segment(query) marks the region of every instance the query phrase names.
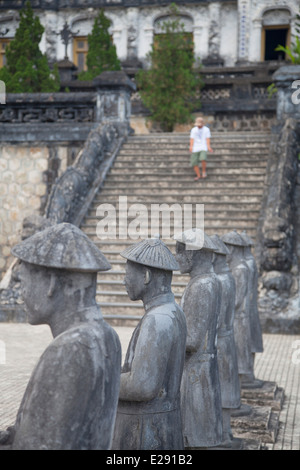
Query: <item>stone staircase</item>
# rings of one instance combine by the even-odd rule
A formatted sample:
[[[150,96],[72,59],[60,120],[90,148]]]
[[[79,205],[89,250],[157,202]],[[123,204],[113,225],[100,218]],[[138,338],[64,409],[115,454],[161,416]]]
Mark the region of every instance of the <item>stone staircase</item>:
[[[122,241],[117,230],[115,239],[99,239],[96,232],[97,223],[105,217],[103,212],[100,218],[96,213],[98,205],[110,203],[116,210],[116,220],[117,226],[127,219],[127,224],[137,223],[136,204],[143,204],[148,213],[139,213],[139,221],[144,224],[148,221],[148,230],[143,238],[158,231],[173,253],[176,245],[172,239],[174,227],[171,222],[170,235],[164,236],[162,221],[156,223],[150,212],[154,204],[166,204],[170,207],[177,203],[183,210],[186,204],[193,209],[192,220],[195,227],[195,207],[204,203],[204,230],[210,235],[216,233],[220,235],[234,229],[240,231],[245,230],[255,240],[264,183],[270,138],[270,134],[253,132],[241,133],[213,133],[212,144],[215,153],[208,155],[207,171],[208,177],[195,182],[193,170],[189,165],[189,134],[155,134],[131,136],[122,147],[101,191],[97,194],[82,224],[81,228],[100,248],[112,265],[112,270],[99,274],[97,295],[104,317],[114,325],[134,325],[143,313],[142,302],[131,302],[123,285],[126,260],[121,257],[119,253],[128,246],[138,241],[128,237]],[[173,291],[178,302],[188,281],[188,276],[175,272],[173,276]],[[119,197],[125,198],[127,203],[126,210],[118,212],[120,201]],[[127,209],[133,210],[132,217]],[[186,221],[191,220],[186,214]]]

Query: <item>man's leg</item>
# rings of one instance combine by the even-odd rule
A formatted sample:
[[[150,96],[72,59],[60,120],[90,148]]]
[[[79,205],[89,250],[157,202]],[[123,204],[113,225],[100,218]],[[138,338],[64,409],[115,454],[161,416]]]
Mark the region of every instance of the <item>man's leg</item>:
[[[200,153],[200,157],[202,168],[202,177],[205,178],[206,178],[207,174],[206,172],[206,168],[207,152],[205,151],[201,151]]]
[[[195,180],[196,181],[200,179],[201,177],[199,165],[200,152],[195,152],[191,154],[191,158],[190,163],[193,168],[196,175]]]
[[[198,166],[197,165],[193,167],[196,174],[196,177],[193,179],[197,180],[201,178],[200,170]]]

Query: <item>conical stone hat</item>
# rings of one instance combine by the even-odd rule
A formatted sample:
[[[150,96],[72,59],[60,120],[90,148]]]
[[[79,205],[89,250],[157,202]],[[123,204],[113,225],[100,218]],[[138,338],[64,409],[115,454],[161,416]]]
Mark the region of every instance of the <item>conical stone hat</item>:
[[[241,235],[235,230],[232,231],[227,233],[222,236],[221,239],[225,244],[242,247],[247,246],[247,244],[243,238],[242,239]]]
[[[243,239],[246,242],[247,246],[252,246],[254,245],[254,241],[251,238],[246,232],[247,231],[244,231],[240,233],[240,235]]]
[[[103,254],[91,240],[80,229],[73,225],[68,223],[60,223],[52,226],[31,236],[17,245],[12,250],[12,254],[23,261],[40,266],[52,268],[64,269],[72,271],[87,272],[107,271],[112,268]]]
[[[216,247],[215,253],[224,255],[228,255],[230,253],[229,250],[225,244],[217,234],[215,234],[210,237]]]
[[[204,249],[210,251],[215,251],[216,247],[210,237],[201,229],[194,228],[185,231],[180,234],[173,235],[175,240],[182,243],[186,245],[186,250],[197,250]]]
[[[170,271],[179,270],[179,266],[174,256],[164,242],[163,243],[158,236],[153,238],[149,238],[142,241],[131,246],[120,253],[122,257],[128,260],[147,266]]]

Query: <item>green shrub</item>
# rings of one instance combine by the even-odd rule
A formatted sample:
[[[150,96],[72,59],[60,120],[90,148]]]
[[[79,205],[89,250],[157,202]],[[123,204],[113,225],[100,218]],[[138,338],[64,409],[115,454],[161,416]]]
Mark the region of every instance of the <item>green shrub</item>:
[[[186,123],[191,121],[191,114],[195,105],[200,106],[199,92],[201,87],[201,82],[194,68],[195,61],[192,47],[187,42],[187,37],[184,31],[184,27],[179,18],[176,6],[173,4],[170,11],[172,15],[172,19],[163,23],[162,28],[162,34],[157,35],[157,40],[153,43],[151,52],[147,55],[151,65],[150,69],[140,71],[137,75],[137,81],[142,101],[151,113],[150,119],[159,124],[164,131],[171,132],[177,123]]]
[[[11,41],[6,52],[7,65],[0,70],[0,80],[4,81],[6,85],[6,91],[14,93],[47,92],[59,91],[60,87],[59,76],[57,67],[52,71],[50,70],[46,56],[40,51],[39,46],[44,30],[38,17],[34,16],[30,1],[27,1],[25,7],[20,12],[20,22],[14,40]]]
[[[116,49],[108,30],[111,24],[111,22],[105,15],[103,10],[100,11],[94,22],[92,33],[88,37],[87,69],[88,70],[82,72],[77,76],[81,80],[91,80],[102,73],[104,71],[110,71],[121,70],[120,62],[117,56]]]

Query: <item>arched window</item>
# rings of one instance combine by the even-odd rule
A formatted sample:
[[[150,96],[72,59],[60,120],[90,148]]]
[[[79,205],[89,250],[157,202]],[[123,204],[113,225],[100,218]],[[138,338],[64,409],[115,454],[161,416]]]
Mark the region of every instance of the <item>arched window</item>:
[[[171,22],[178,19],[183,26],[184,34],[184,42],[183,46],[193,53],[194,46],[193,43],[193,20],[189,16],[185,15],[180,15],[180,17],[169,15],[164,15],[156,19],[154,23],[154,47],[157,42],[160,35],[164,34],[162,27],[165,22]]]
[[[277,60],[285,60],[285,55],[283,52],[275,50],[278,45],[281,45],[285,47],[290,45],[290,27],[291,15],[289,10],[285,8],[278,8],[265,11],[262,18],[262,38],[261,59],[262,61]]]

